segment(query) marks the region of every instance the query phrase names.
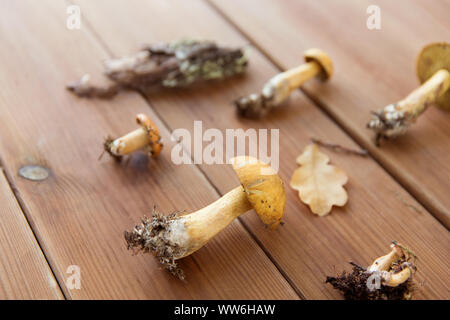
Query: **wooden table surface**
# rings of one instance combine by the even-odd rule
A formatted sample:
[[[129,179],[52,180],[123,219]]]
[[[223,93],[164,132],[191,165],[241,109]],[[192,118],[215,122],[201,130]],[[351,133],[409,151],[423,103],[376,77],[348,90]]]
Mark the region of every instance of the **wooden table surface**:
[[[450,1],[386,1],[166,0],[111,0],[41,1],[0,1],[0,58],[2,62],[0,78],[0,298],[77,299],[341,299],[341,295],[323,280],[347,267],[350,260],[366,266],[375,258],[386,253],[391,239],[407,244],[419,257],[416,277],[420,285],[416,299],[449,299],[450,222],[450,114],[431,107],[405,135],[378,148],[374,146],[372,134],[365,127],[370,112],[402,98],[417,85],[414,60],[422,46],[432,41],[450,41]],[[283,226],[274,231],[266,230],[253,211],[241,216],[203,248],[180,262],[188,278],[182,282],[164,271],[150,255],[132,256],[126,249],[122,234],[156,205],[165,213],[181,210],[194,211],[205,206],[238,185],[237,178],[228,165],[175,165],[171,160],[171,132],[178,127],[193,131],[194,120],[203,120],[203,129],[271,128],[280,130],[280,175],[286,183],[287,202]],[[214,39],[225,46],[250,46],[249,67],[245,76],[190,89],[168,90],[146,96],[130,92],[121,94],[111,101],[75,98],[63,87],[86,72],[101,82],[102,60],[132,53],[142,44],[187,38]],[[309,142],[311,136],[354,148],[366,148],[371,155],[365,158],[322,150],[349,175],[347,205],[322,218],[314,216],[287,184],[296,167],[295,158]],[[313,80],[292,94],[287,104],[263,119],[253,120],[238,118],[230,101],[238,97],[259,90],[268,79],[280,71],[301,64],[303,51],[310,47],[319,47],[329,53],[335,65],[335,76],[326,84]],[[134,115],[140,112],[147,113],[161,130],[166,147],[157,161],[137,153],[124,165],[105,157],[98,161],[103,139],[107,134],[118,135],[134,129]],[[39,165],[49,169],[50,176],[40,183],[24,179],[17,172],[24,165]],[[371,3],[381,7],[381,30],[368,30],[366,9]],[[81,29],[66,29],[67,7],[70,3],[81,7]],[[70,286],[71,268],[74,264],[81,269],[81,289]]]

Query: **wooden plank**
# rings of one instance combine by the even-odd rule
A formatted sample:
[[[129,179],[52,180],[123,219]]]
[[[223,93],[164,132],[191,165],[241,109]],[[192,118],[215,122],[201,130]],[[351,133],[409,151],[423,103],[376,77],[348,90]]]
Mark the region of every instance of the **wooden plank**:
[[[401,99],[418,86],[415,65],[417,55],[424,45],[437,41],[449,41],[450,20],[447,14],[450,10],[450,1],[435,1],[431,2],[403,0],[399,1],[378,0],[374,1],[297,1],[255,0],[245,1],[211,0],[215,5],[269,55],[273,61],[284,69],[290,68],[302,63],[302,52],[310,47],[318,47],[328,52],[333,59],[336,71],[333,80],[324,85],[317,81],[311,81],[304,86],[304,90],[328,112],[356,141],[369,150],[374,157],[448,228],[450,227],[450,180],[448,174],[450,170],[450,114],[433,107],[429,108],[410,129],[407,134],[393,141],[385,142],[379,149],[374,145],[372,132],[365,128],[371,112]],[[366,8],[370,5],[378,5],[381,10],[381,30],[369,30],[366,26]]]
[[[295,192],[287,187],[288,200],[285,219],[286,224],[274,233],[265,229],[254,215],[247,214],[242,219],[247,226],[280,267],[306,298],[340,298],[339,294],[324,283],[325,277],[347,266],[347,262],[352,260],[361,264],[369,264],[374,257],[384,254],[391,239],[407,243],[420,255],[418,279],[427,283],[418,294],[418,298],[448,298],[449,278],[446,265],[450,255],[448,244],[450,237],[444,227],[439,223],[404,190],[373,160],[330,153],[333,163],[347,171],[351,177],[347,189],[351,200],[344,209],[334,209],[330,216],[323,218],[314,217],[305,206],[301,204]],[[291,175],[296,167],[295,158],[307,144],[311,135],[334,141],[352,147],[356,146],[339,128],[298,92],[294,94],[289,105],[263,120],[255,121],[237,118],[230,101],[242,95],[259,89],[266,80],[278,71],[254,48],[250,54],[250,68],[245,77],[198,88],[174,91],[169,90],[150,96],[149,100],[158,113],[171,128],[185,128],[192,132],[194,120],[203,120],[203,129],[218,128],[223,132],[227,128],[280,128],[280,173],[285,182],[289,181]],[[168,41],[185,36],[212,39],[231,45],[241,45],[248,42],[202,1],[109,1],[77,1],[90,25],[115,56],[127,55],[142,42]],[[201,165],[202,169],[223,194],[239,183],[229,167],[218,165]],[[120,12],[126,19],[114,18]],[[180,17],[187,22],[180,27]]]
[[[84,23],[81,30],[66,30],[66,6],[63,2],[49,1],[17,1],[5,3],[0,18],[1,58],[6,61],[1,72],[0,152],[5,165],[27,206],[28,217],[57,276],[63,285],[68,278],[67,269],[69,265],[79,265],[81,272],[81,288],[72,290],[64,286],[66,297],[80,299],[94,298],[151,299],[175,298],[184,299],[297,299],[297,295],[238,220],[236,221],[192,257],[184,259],[180,264],[188,276],[185,282],[180,281],[161,269],[155,259],[148,255],[133,256],[126,249],[122,231],[130,228],[145,214],[149,214],[155,204],[166,213],[176,210],[193,210],[203,207],[219,197],[196,166],[175,166],[170,159],[171,144],[168,131],[142,98],[136,94],[124,94],[113,102],[91,101],[76,98],[64,89],[65,84],[77,78],[85,71],[91,71],[93,76],[100,73],[101,65],[99,61],[108,55],[87,32]],[[166,145],[161,156],[155,161],[137,153],[127,164],[119,164],[106,157],[97,161],[106,134],[120,135],[135,128],[134,117],[138,112],[144,112],[154,119],[161,132]],[[19,178],[16,174],[21,165],[36,164],[47,167],[51,172],[49,178],[38,183]]]
[[[0,299],[63,299],[63,296],[49,266],[15,197],[7,181],[2,168],[0,168],[0,281]]]

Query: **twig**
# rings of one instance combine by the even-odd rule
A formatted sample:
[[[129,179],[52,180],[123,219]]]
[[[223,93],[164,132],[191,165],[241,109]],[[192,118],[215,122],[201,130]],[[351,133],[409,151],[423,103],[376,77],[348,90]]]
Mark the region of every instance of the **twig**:
[[[325,142],[317,138],[312,137],[310,140],[311,140],[311,142],[319,145],[323,147],[328,148],[334,151],[349,154],[357,155],[363,157],[364,157],[368,156],[368,151],[364,149],[356,150],[341,146],[342,145],[326,142]]]

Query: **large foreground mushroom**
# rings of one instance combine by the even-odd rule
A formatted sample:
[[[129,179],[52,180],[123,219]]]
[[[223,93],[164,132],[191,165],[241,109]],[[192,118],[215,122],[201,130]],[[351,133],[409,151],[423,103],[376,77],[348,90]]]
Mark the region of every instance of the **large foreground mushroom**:
[[[406,98],[396,103],[390,104],[383,109],[373,113],[372,118],[366,126],[376,133],[375,143],[378,145],[381,138],[392,138],[405,133],[408,128],[426,109],[431,103],[450,112],[450,43],[433,43],[423,48],[417,60],[417,73],[419,80],[422,85],[409,94]]]
[[[216,201],[204,208],[189,214],[173,214],[165,216],[154,211],[151,218],[144,217],[141,224],[136,226],[131,232],[125,232],[125,237],[129,249],[153,253],[162,265],[172,273],[183,279],[184,275],[177,265],[175,260],[185,257],[195,252],[231,223],[235,219],[253,208],[263,223],[271,229],[275,229],[280,223],[284,212],[286,197],[283,182],[276,172],[267,164],[249,156],[242,156],[231,159],[232,165],[242,185],[232,190]]]

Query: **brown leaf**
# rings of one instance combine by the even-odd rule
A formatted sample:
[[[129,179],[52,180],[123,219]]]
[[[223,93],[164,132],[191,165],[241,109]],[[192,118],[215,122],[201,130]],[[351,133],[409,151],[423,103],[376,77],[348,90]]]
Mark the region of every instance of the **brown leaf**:
[[[333,205],[342,206],[346,204],[348,197],[343,185],[347,182],[348,178],[345,172],[341,169],[328,164],[329,160],[328,156],[321,152],[317,145],[313,144],[306,147],[304,151],[296,160],[301,167],[296,169],[291,179],[290,186],[299,191],[299,196],[302,202],[308,204],[312,212],[321,216],[328,214],[331,210]]]

